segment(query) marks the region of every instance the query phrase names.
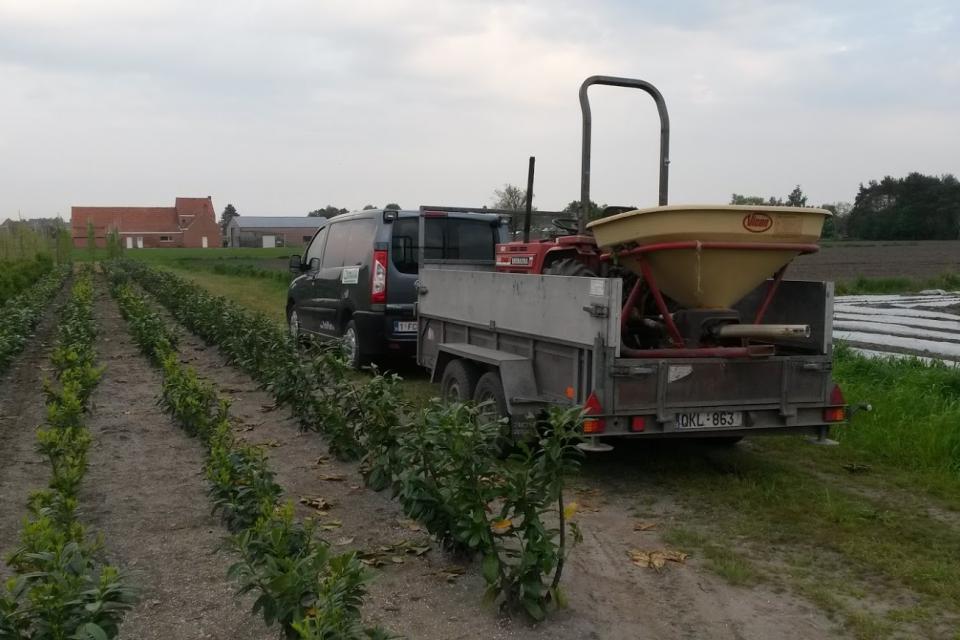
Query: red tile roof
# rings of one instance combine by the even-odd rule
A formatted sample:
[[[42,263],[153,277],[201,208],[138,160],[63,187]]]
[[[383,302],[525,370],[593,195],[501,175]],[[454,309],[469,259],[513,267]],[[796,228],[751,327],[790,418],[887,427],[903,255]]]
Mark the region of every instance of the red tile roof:
[[[176,197],[175,207],[96,207],[74,206],[71,211],[71,225],[73,239],[86,238],[88,222],[93,222],[96,237],[105,237],[108,232],[116,228],[121,234],[177,234],[178,239],[183,231],[197,223],[198,232],[218,239],[219,234],[211,198]]]

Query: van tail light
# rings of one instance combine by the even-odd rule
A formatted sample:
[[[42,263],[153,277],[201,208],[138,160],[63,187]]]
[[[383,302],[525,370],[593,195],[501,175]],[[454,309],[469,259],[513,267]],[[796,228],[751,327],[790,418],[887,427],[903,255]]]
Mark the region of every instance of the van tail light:
[[[605,420],[601,418],[592,418],[589,416],[595,416],[602,413],[602,408],[596,395],[595,392],[591,392],[588,397],[584,405],[584,412],[586,416],[583,420],[583,430],[584,434],[593,434],[602,433],[605,429]]]
[[[371,281],[371,303],[386,303],[387,278],[387,251],[381,250],[374,251],[373,258]]]
[[[846,406],[846,401],[842,391],[839,385],[834,385],[829,398],[829,403],[831,406],[823,409],[823,422],[841,422],[845,421],[847,417]]]

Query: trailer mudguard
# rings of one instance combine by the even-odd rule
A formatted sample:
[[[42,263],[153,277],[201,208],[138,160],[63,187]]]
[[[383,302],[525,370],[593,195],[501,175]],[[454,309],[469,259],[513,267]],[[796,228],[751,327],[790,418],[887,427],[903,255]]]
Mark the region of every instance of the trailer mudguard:
[[[523,405],[524,409],[528,409],[530,400],[538,397],[534,371],[530,358],[512,353],[465,343],[443,343],[438,346],[439,355],[432,374],[434,382],[438,379],[444,366],[452,360],[462,358],[479,365],[483,369],[496,369],[499,373],[511,417],[520,409],[519,405]]]

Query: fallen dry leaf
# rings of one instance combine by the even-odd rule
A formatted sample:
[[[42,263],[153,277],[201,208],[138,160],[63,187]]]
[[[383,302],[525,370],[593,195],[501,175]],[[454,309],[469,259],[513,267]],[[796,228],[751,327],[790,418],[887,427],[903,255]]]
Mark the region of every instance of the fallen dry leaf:
[[[637,566],[645,568],[652,568],[659,572],[665,565],[667,561],[682,563],[687,559],[688,554],[680,551],[666,549],[650,551],[637,550],[635,549],[627,552],[630,559]]]
[[[353,543],[354,539],[353,537],[342,537],[333,542],[334,546],[345,546]]]
[[[342,527],[342,522],[337,519],[334,519],[321,523],[319,526],[320,530],[328,531],[336,529]]]
[[[337,482],[341,482],[345,480],[346,476],[338,474],[322,474],[319,476],[319,480],[324,481]]]
[[[329,456],[321,455],[323,456],[319,456],[316,460],[315,465],[322,465],[329,460]]]
[[[448,566],[438,571],[434,574],[444,578],[448,583],[452,583],[465,573],[465,569],[457,566]]]
[[[656,528],[657,523],[653,522],[638,522],[634,524],[634,531],[639,531],[643,532],[650,531]]]
[[[508,519],[502,519],[492,523],[490,527],[493,533],[498,534],[502,534],[507,532],[510,528],[512,524],[512,521]]]
[[[855,474],[864,473],[868,472],[873,468],[868,464],[854,463],[843,464],[843,468],[850,473]]]
[[[398,518],[396,521],[398,525],[412,531],[418,532],[424,530],[420,524],[413,520]]]
[[[564,508],[563,514],[565,519],[572,519],[576,513],[579,507],[578,502],[569,502]]]
[[[298,501],[305,506],[311,507],[319,511],[325,512],[332,508],[333,505],[323,497],[312,498],[302,497]]]

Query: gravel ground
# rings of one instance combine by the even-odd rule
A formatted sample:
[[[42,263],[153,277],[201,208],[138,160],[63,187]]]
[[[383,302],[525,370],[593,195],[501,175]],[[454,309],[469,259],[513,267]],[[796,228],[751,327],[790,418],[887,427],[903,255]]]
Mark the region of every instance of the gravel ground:
[[[199,443],[182,433],[156,403],[161,389],[161,377],[138,352],[115,303],[106,292],[106,283],[101,280],[94,312],[99,329],[97,348],[100,362],[107,368],[92,398],[93,408],[88,424],[94,440],[89,457],[89,468],[80,497],[85,522],[104,535],[105,551],[110,561],[129,573],[140,594],[140,602],[124,620],[120,637],[135,640],[207,639],[244,640],[275,638],[260,620],[248,615],[249,603],[236,601],[225,571],[235,559],[218,549],[227,532],[211,514],[202,472],[203,456]]]
[[[0,559],[16,548],[23,519],[27,515],[26,502],[29,492],[46,487],[50,477],[51,470],[48,464],[35,450],[35,429],[44,422],[46,414],[43,381],[52,375],[50,355],[55,337],[57,311],[65,300],[69,286],[65,286],[44,318],[38,325],[29,345],[12,364],[6,375],[0,379]],[[10,572],[5,563],[0,562],[0,578],[9,577]]]

